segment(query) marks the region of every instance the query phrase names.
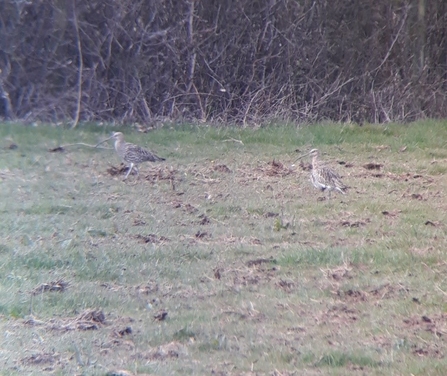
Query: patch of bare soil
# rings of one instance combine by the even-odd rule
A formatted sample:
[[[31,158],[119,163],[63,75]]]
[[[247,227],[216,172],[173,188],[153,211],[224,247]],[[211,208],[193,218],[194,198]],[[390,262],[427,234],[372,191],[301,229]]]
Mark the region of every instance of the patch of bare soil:
[[[275,266],[276,260],[272,258],[268,258],[264,259],[258,259],[250,260],[245,263],[246,266],[241,265],[234,268],[227,268],[217,267],[213,270],[216,276],[216,269],[218,272],[218,279],[222,280],[230,289],[238,289],[243,286],[248,288],[251,290],[256,290],[267,284],[272,284],[286,289],[292,287],[293,280],[286,282],[283,277],[283,281],[282,283],[278,276],[278,268]]]
[[[294,172],[289,168],[284,166],[281,162],[273,160],[273,161],[268,163],[266,168],[264,169],[264,173],[268,176],[277,176],[284,177]]]
[[[127,326],[122,329],[114,330],[113,333],[114,336],[121,338],[126,336],[132,334],[132,328],[129,326]]]
[[[186,237],[190,244],[195,244],[199,239],[201,243],[225,244],[234,244],[236,243],[241,244],[245,244],[253,246],[259,246],[263,244],[259,239],[252,237],[238,237],[225,235],[214,237],[209,233],[205,231],[199,230],[190,238]],[[203,219],[198,222],[195,222],[202,226]]]
[[[141,352],[132,357],[135,359],[158,360],[166,360],[170,358],[177,358],[184,357],[188,355],[188,351],[186,346],[181,343],[177,341],[175,341],[162,345],[152,349],[147,352]]]
[[[402,182],[409,182],[413,180],[424,180],[424,181],[420,183],[428,184],[426,183],[432,183],[433,179],[430,177],[424,177],[423,175],[410,173],[396,174],[389,172],[385,173],[387,174],[377,174],[383,176],[374,176],[377,177],[385,177],[395,181]]]
[[[416,333],[420,331],[430,332],[438,337],[444,337],[447,333],[447,314],[440,314],[417,316],[410,317],[403,320],[404,328],[411,329]]]
[[[230,173],[232,172],[227,166],[223,164],[220,164],[213,167],[214,172],[215,171],[225,173]]]
[[[124,295],[127,297],[131,297],[135,299],[146,308],[149,305],[153,307],[159,306],[163,297],[170,296],[173,286],[169,285],[168,286],[164,285],[160,286],[157,282],[153,281],[149,281],[145,284],[133,285],[126,286],[126,285],[110,283],[101,283],[101,287],[115,293],[120,293],[120,295]],[[116,324],[117,320],[113,320],[111,324]]]
[[[353,303],[355,303],[367,301],[367,293],[361,290],[351,289],[349,289],[345,291],[339,289],[336,293],[339,298],[343,301],[347,301]]]
[[[325,311],[316,316],[315,319],[319,324],[327,324],[341,326],[349,326],[358,321],[359,311],[345,304],[337,304],[330,307]]]
[[[203,241],[203,239],[211,237],[211,235],[206,232],[202,231],[201,232],[200,230],[196,232],[194,236],[198,239],[202,239]]]
[[[428,332],[439,338],[444,338],[447,333],[447,314],[433,314],[435,315],[412,316],[403,320],[403,331],[410,331],[415,337],[414,342],[411,346],[412,352],[415,356],[440,359],[445,357],[444,347],[434,341],[420,341],[421,337],[420,332]]]
[[[359,170],[352,176],[356,178],[368,178],[383,179],[387,179],[398,182],[405,182],[409,183],[417,181],[421,186],[431,185],[434,181],[432,177],[419,174],[410,173],[410,172],[399,174],[389,172],[382,171],[384,166],[383,164],[373,163],[368,163],[362,166],[364,170]]]
[[[144,176],[144,180],[152,182],[156,181],[165,180],[170,181],[173,189],[176,178],[177,171],[166,167],[157,168],[149,171],[149,173]],[[112,166],[107,169],[108,174],[112,176],[117,176],[127,174],[129,167],[122,163],[121,163],[119,167]],[[137,173],[134,169],[131,174],[136,175]]]
[[[58,281],[53,281],[46,283],[44,283],[36,287],[31,291],[31,295],[36,295],[41,294],[45,292],[63,292],[68,288],[69,284],[69,283],[63,280],[56,280]]]
[[[189,214],[193,214],[197,212],[198,210],[197,208],[192,205],[188,203],[183,205],[182,204],[183,209]]]
[[[143,219],[139,218],[135,218],[133,221],[133,226],[142,226],[146,225],[146,223]]]
[[[354,167],[354,164],[350,163],[352,162],[347,162],[342,160],[341,161],[337,161],[338,164],[345,167],[345,168],[349,168]]]
[[[400,210],[396,210],[394,211],[382,211],[382,213],[383,215],[388,217],[391,218],[397,217],[401,212]]]
[[[211,222],[209,218],[204,214],[202,214],[197,217],[201,220],[199,220],[198,224],[204,226],[202,225],[206,225],[210,223]]]
[[[21,363],[28,366],[31,365],[35,366],[38,365],[52,365],[60,360],[60,354],[58,353],[36,353],[32,355],[21,359]]]
[[[163,321],[167,318],[168,314],[169,313],[165,310],[161,310],[154,314],[153,317],[155,321]]]
[[[122,164],[118,167],[112,166],[107,169],[107,172],[110,174],[108,175],[114,176],[121,175],[125,173],[129,170],[129,167],[123,164]]]
[[[66,151],[65,150],[64,148],[59,146],[60,147],[56,147],[48,150],[49,152],[53,152],[54,153],[58,152],[62,153]]]
[[[259,180],[265,177],[284,177],[293,173],[294,170],[286,166],[282,163],[278,161],[273,160],[273,161],[261,165],[254,168],[251,166],[247,166],[238,170],[239,176],[240,174],[242,178],[241,183],[246,183],[247,185],[250,180]],[[245,179],[249,178],[249,180]]]
[[[334,219],[330,218],[322,222],[320,219],[312,219],[319,227],[324,226],[327,230],[331,231],[341,227],[360,228],[368,225],[371,223],[371,219],[366,217],[367,218],[359,218],[351,212],[342,212],[337,216],[339,217]]]
[[[331,280],[340,281],[346,279],[352,279],[353,277],[351,272],[353,268],[346,265],[341,266],[336,268],[332,268],[322,269],[321,270],[325,278]]]
[[[341,226],[344,227],[356,228],[365,226],[369,223],[371,222],[369,218],[364,219],[366,220],[351,221],[347,220],[341,220],[340,223]]]
[[[371,289],[367,292],[370,296],[380,300],[385,299],[391,299],[393,298],[407,295],[410,291],[410,289],[400,284],[394,285],[387,283],[380,286]]]
[[[188,203],[186,203],[186,204],[179,200],[173,200],[171,203],[171,204],[174,209],[178,209],[180,208],[185,212],[189,214],[193,214],[198,212],[198,209],[192,205]]]
[[[159,287],[157,283],[155,282],[149,282],[151,283],[146,283],[148,284],[134,286],[133,289],[134,290],[138,293],[136,294],[142,294],[147,295],[152,294],[159,291]]]
[[[374,163],[368,163],[362,166],[364,167],[364,168],[368,170],[380,170],[383,166],[382,164]]]
[[[177,171],[169,168],[167,167],[163,167],[156,169],[152,170],[145,176],[145,180],[153,182],[153,181],[166,180],[170,181],[172,184],[176,179]]]
[[[281,278],[274,284],[278,287],[288,293],[293,292],[294,289],[296,285],[293,281],[287,280]]]
[[[441,224],[441,223],[437,221],[432,221],[428,220],[423,224],[427,226],[439,227]]]
[[[417,356],[421,357],[436,358],[441,359],[445,357],[444,350],[444,348],[435,344],[425,343],[421,345],[413,345],[412,348],[412,353]]]
[[[361,302],[382,300],[385,299],[391,299],[408,295],[410,290],[406,287],[400,284],[395,286],[388,283],[383,285],[366,290],[354,289],[349,289],[345,291],[341,290],[336,290],[336,295],[343,301],[354,303]]]
[[[137,376],[132,373],[126,370],[113,370],[106,373],[105,376]],[[138,375],[143,376],[142,374],[138,374]]]
[[[305,162],[301,160],[299,164],[300,168],[304,171],[310,172],[311,170],[312,172],[312,165],[311,163]]]
[[[330,232],[334,231],[337,227],[350,227],[351,222],[344,220],[330,220],[322,221],[318,219],[312,221],[320,226],[324,226],[325,229]],[[327,199],[325,197],[321,198],[320,197],[316,200],[319,201],[323,201]]]
[[[267,263],[270,264],[270,263],[275,264],[278,262],[271,256],[270,258],[261,258],[247,261],[246,264],[249,267],[255,266]]]
[[[138,234],[134,237],[138,240],[143,243],[159,244],[162,243],[169,242],[169,239],[163,236],[159,236],[154,234],[151,234],[145,235]]]

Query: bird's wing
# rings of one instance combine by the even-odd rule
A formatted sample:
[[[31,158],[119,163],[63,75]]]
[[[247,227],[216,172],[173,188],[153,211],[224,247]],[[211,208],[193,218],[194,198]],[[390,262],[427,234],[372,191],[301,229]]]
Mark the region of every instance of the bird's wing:
[[[332,182],[332,184],[335,188],[340,190],[344,190],[347,188],[341,180],[340,176],[333,170],[328,168],[329,169],[325,169],[328,181]]]
[[[149,161],[153,162],[158,161],[162,161],[165,159],[160,157],[148,150],[141,147],[137,145],[131,144],[127,144],[126,146],[127,156],[130,160],[130,158],[135,159],[135,160],[140,162]]]

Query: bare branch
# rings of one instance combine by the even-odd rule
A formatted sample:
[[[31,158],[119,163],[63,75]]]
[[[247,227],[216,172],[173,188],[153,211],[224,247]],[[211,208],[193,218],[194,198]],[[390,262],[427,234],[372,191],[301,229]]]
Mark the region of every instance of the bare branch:
[[[77,0],[72,0],[73,23],[75,30],[76,43],[78,55],[78,63],[77,92],[77,96],[75,117],[72,124],[71,129],[74,129],[77,125],[79,121],[81,108],[82,84],[83,64],[83,60],[81,44],[81,39],[80,41],[78,22],[76,12],[75,1]]]

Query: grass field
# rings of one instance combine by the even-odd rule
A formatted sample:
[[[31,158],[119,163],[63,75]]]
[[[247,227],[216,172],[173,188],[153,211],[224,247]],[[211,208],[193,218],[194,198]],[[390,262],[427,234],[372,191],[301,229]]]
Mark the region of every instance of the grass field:
[[[447,375],[447,146],[447,123],[430,121],[407,125],[365,126],[326,124],[305,127],[281,126],[255,130],[185,126],[167,127],[145,134],[122,128],[127,140],[156,151],[167,162],[141,165],[139,179],[133,174],[126,180],[110,141],[106,150],[74,144],[58,151],[48,151],[62,145],[80,143],[94,145],[112,132],[111,127],[89,125],[74,131],[48,126],[0,125],[0,325],[2,336],[0,348],[0,375]],[[299,154],[318,147],[322,158],[337,170],[350,189],[346,196],[334,194],[330,200],[309,183],[308,158],[295,163]]]

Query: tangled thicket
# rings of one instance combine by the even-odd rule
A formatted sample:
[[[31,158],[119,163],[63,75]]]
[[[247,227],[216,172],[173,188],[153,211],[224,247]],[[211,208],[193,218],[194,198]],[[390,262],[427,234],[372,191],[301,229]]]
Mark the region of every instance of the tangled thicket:
[[[52,121],[67,120],[137,122],[149,123],[160,120],[194,120],[224,123],[251,124],[277,119],[311,122],[323,119],[364,122],[409,121],[424,117],[445,117],[447,113],[447,1],[433,0],[427,8],[424,0],[326,1],[296,0],[40,0],[29,2],[14,0],[0,0],[0,117]]]

